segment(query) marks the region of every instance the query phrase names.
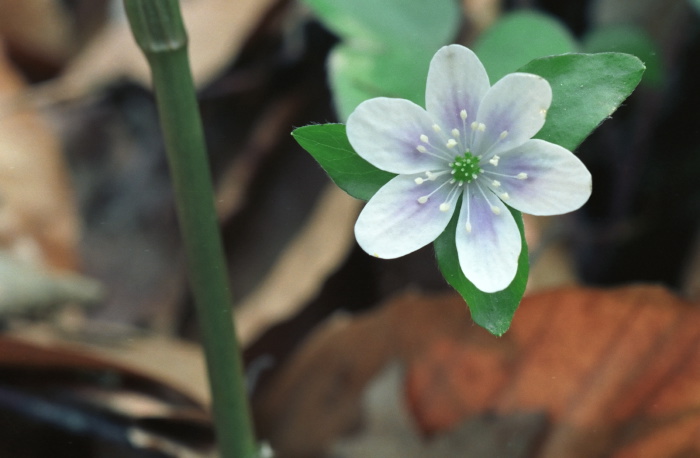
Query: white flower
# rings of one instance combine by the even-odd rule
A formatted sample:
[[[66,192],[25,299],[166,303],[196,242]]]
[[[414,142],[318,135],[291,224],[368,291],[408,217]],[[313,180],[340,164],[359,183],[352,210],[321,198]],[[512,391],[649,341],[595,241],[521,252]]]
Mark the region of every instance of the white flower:
[[[426,109],[404,99],[376,98],[361,103],[347,119],[347,134],[350,142],[359,155],[379,169],[398,174],[375,194],[362,211],[355,226],[356,237],[361,247],[372,256],[391,259],[413,252],[435,240],[446,228],[462,196],[456,236],[456,247],[462,272],[479,289],[486,292],[496,292],[506,288],[514,278],[522,246],[520,233],[513,217],[504,203],[520,211],[535,215],[551,215],[574,211],[587,201],[591,192],[591,175],[581,161],[565,148],[542,140],[531,139],[543,126],[552,97],[549,83],[537,75],[522,73],[508,74],[491,87],[484,67],[472,51],[458,44],[441,48],[432,59],[427,79]]]

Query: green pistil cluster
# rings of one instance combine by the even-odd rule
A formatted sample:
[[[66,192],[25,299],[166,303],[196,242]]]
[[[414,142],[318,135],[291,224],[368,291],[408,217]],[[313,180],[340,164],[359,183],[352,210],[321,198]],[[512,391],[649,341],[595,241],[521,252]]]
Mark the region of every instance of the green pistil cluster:
[[[468,183],[474,180],[483,171],[479,164],[479,159],[467,151],[463,155],[455,157],[454,161],[450,165],[452,168],[452,174],[455,181],[460,182]]]

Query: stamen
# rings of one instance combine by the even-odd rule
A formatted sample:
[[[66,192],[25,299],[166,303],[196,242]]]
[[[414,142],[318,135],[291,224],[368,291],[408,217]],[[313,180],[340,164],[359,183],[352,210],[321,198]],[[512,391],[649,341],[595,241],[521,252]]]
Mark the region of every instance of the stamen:
[[[419,197],[417,200],[419,204],[424,204],[428,201],[431,196],[437,192],[446,185],[455,183],[455,180],[448,180],[439,185],[439,186],[427,195]],[[439,176],[447,173],[447,171],[444,171],[434,174],[430,172],[425,172],[429,180],[433,180]],[[448,194],[448,201],[453,192],[452,189]]]
[[[547,112],[547,109],[543,108],[541,110],[540,108],[540,113],[542,116],[546,116]]]
[[[460,112],[460,116],[463,121],[467,119],[467,111],[463,109]]]
[[[449,170],[445,170],[435,173],[428,171],[425,172],[426,176],[428,180],[433,181],[437,178],[447,173],[448,171]]]
[[[504,130],[500,135],[499,137],[501,140],[506,138],[508,134],[508,131],[506,130]]]
[[[423,154],[427,154],[436,158],[447,161],[451,159],[450,154],[443,149],[434,147],[433,145],[430,145],[428,137],[422,134],[420,139],[429,147],[427,147],[424,145],[417,145],[416,148],[417,151]]]
[[[446,143],[445,147],[446,146],[448,148],[454,148],[457,144],[456,140],[452,139],[449,139]]]
[[[528,179],[528,174],[524,172],[522,172],[514,176],[512,175],[505,174],[499,173],[489,170],[482,173],[484,173],[493,176],[511,178],[522,180]],[[500,181],[493,179],[492,183],[495,187],[500,185]]]
[[[500,198],[503,200],[508,200],[510,197],[508,193],[507,192],[503,192],[505,193],[500,194]]]
[[[477,129],[478,131],[483,132],[484,132],[486,127],[484,123],[479,123]]]
[[[414,181],[417,185],[423,184],[425,180],[423,178],[419,177],[417,178],[415,178]]]
[[[450,210],[450,208],[451,208],[449,204],[445,202],[445,203],[440,204],[439,208],[441,210],[439,211],[446,212]]]
[[[479,123],[477,123],[476,121],[471,123],[471,128],[474,132],[475,131],[478,129],[479,125]]]
[[[500,158],[498,155],[494,155],[492,159],[489,160],[490,163],[494,166],[498,166],[498,165]]]
[[[467,233],[471,233],[472,229],[472,226],[470,222],[470,205],[471,203],[469,190],[471,189],[467,187],[465,190],[463,198],[464,199],[466,200],[466,221],[465,228],[467,232]]]
[[[491,210],[495,215],[499,215],[501,212],[500,208],[495,206],[491,206]]]
[[[435,124],[433,124],[432,127],[434,131],[434,132],[438,133],[441,132],[441,129],[439,125]]]
[[[451,133],[453,137],[458,138],[460,138],[460,132],[459,130],[455,128],[456,129],[452,129]]]

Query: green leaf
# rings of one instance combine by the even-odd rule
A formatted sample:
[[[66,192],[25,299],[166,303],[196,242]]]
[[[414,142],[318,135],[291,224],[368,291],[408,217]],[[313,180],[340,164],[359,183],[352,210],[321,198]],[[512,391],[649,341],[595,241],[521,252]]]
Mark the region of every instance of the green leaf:
[[[659,49],[649,35],[640,27],[634,25],[620,24],[615,24],[595,29],[584,38],[583,47],[586,53],[619,52],[635,55],[647,66],[642,82],[654,87],[658,87],[663,83],[664,75],[663,64],[659,54]]]
[[[695,8],[698,13],[700,13],[700,0],[690,0],[691,5]]]
[[[367,99],[380,96],[400,97],[423,105],[426,76],[430,60],[439,47],[452,41],[456,34],[462,17],[457,4],[454,0],[411,1],[401,0],[357,0],[349,1],[327,0],[305,0],[326,26],[340,36],[342,43],[334,49],[329,57],[329,76],[339,117],[344,120],[358,104]]]
[[[362,158],[356,153],[348,141],[345,124],[323,124],[306,126],[295,129],[292,134],[296,141],[312,155],[335,183],[346,192],[357,199],[368,200],[385,184],[396,175],[378,169]]]
[[[618,53],[601,53],[597,54],[568,54],[537,59],[520,68],[518,71],[537,74],[547,79],[553,89],[553,100],[547,115],[547,120],[543,128],[535,137],[552,142],[573,151],[589,134],[614,112],[639,84],[645,69],[644,64],[635,56]]]
[[[371,98],[383,96],[407,99],[424,106],[425,83],[430,60],[437,48],[426,52],[411,52],[407,47],[397,51],[389,49],[368,51],[349,45],[341,44],[332,50],[329,57],[329,78],[337,112],[341,119],[346,119],[361,102]]]
[[[523,245],[518,261],[518,267],[516,275],[512,283],[504,290],[494,293],[486,293],[478,289],[464,276],[459,263],[455,239],[458,216],[456,212],[447,228],[434,243],[435,250],[439,267],[443,275],[450,285],[462,295],[470,310],[473,321],[493,334],[499,336],[503,335],[509,328],[514,314],[524,294],[529,272],[529,264],[528,253],[521,213],[514,209],[510,209],[520,230]]]
[[[495,82],[507,74],[513,72],[533,59],[546,56],[578,51],[575,39],[564,25],[546,14],[527,12],[516,12],[505,16],[482,34],[472,47],[484,65],[489,75],[491,82]]]
[[[304,0],[328,28],[332,30],[344,40],[357,42],[359,46],[366,48],[368,44],[380,43],[386,46],[397,49],[402,47],[413,48],[436,48],[450,40],[455,36],[459,22],[460,12],[457,2],[450,0],[412,1],[400,0],[355,0],[349,1],[327,0]]]

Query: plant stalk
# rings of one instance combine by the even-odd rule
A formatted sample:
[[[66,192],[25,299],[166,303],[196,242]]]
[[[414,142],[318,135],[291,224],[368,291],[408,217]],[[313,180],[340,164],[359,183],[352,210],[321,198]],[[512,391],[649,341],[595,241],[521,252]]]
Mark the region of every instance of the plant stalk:
[[[152,74],[154,90],[160,116],[188,269],[206,360],[212,400],[212,410],[220,455],[224,458],[250,458],[258,456],[247,400],[241,355],[235,331],[232,304],[214,200],[214,193],[201,122],[187,52],[187,37],[182,20],[178,0],[123,0],[135,39],[147,58]]]

